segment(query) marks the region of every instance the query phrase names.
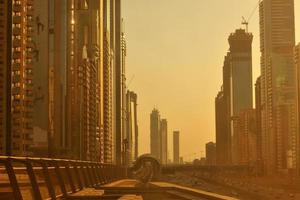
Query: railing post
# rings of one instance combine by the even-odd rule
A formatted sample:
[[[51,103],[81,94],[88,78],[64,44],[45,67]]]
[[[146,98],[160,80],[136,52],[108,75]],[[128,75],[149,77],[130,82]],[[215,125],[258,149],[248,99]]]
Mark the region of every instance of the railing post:
[[[87,187],[89,186],[88,178],[86,173],[85,168],[83,163],[80,163],[80,170],[82,173],[81,172],[84,182],[84,186]]]
[[[104,169],[104,165],[102,164],[101,164],[97,167],[99,168],[99,172],[101,179],[101,184],[105,184],[106,182],[105,173]]]
[[[44,160],[39,161],[41,162],[42,169],[45,180],[47,187],[49,195],[52,200],[55,200],[56,198],[55,191],[53,187],[53,185],[49,174],[48,167],[48,162],[47,164],[45,160]]]
[[[10,182],[11,187],[13,191],[13,195],[15,200],[23,200],[23,198],[19,187],[15,173],[11,162],[11,158],[7,158],[7,159],[4,163],[6,169]]]
[[[104,179],[104,183],[105,185],[108,181],[108,173],[107,175],[108,171],[107,173],[107,168],[105,164],[103,164],[102,167],[102,174]]]
[[[87,172],[90,182],[90,187],[93,187],[95,184],[94,177],[92,176],[91,169],[92,165],[91,167],[91,163],[87,162],[89,163],[86,163]]]
[[[73,181],[72,176],[70,172],[69,162],[65,162],[65,166],[66,172],[69,182],[72,192],[75,193],[76,191]]]
[[[96,183],[95,187],[96,186],[100,185],[101,181],[99,175],[98,177],[97,169],[97,165],[98,164],[94,163],[92,165],[92,172],[94,177],[96,181],[95,185]]]
[[[34,195],[35,200],[42,200],[42,197],[40,191],[39,186],[37,182],[36,177],[34,173],[34,172],[31,161],[27,158],[26,161],[26,167],[27,171],[31,184]]]
[[[76,175],[78,185],[80,190],[83,189],[83,185],[81,180],[80,173],[78,168],[77,163],[74,165],[75,177]]]
[[[95,172],[98,178],[97,178],[99,182],[98,186],[99,185],[103,184],[102,183],[102,178],[99,172],[99,165],[97,162],[95,165]]]
[[[55,171],[59,184],[64,197],[66,198],[67,196],[67,192],[64,182],[60,169],[60,167],[58,163],[59,162],[55,160],[51,160],[51,162],[53,162],[55,169]]]

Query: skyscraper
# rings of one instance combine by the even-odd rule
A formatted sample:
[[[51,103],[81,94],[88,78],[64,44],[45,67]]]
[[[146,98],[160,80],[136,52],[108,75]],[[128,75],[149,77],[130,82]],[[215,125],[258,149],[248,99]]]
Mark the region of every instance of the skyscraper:
[[[101,126],[99,118],[100,108],[100,80],[102,80],[102,57],[103,25],[100,14],[102,13],[102,1],[78,1],[75,5],[74,1],[68,1],[68,14],[69,18],[68,23],[68,39],[67,43],[68,47],[67,61],[68,65],[67,70],[68,91],[67,96],[67,115],[68,119],[67,132],[71,135],[72,157],[77,159],[98,161],[100,158],[100,128]]]
[[[175,164],[179,164],[180,162],[180,156],[179,158],[180,152],[180,132],[178,131],[174,131],[173,134],[173,163]]]
[[[127,113],[126,118],[126,132],[125,139],[127,143],[125,151],[126,155],[125,156],[125,163],[127,166],[137,159],[138,155],[138,133],[137,112],[137,94],[131,91],[127,91],[126,100],[127,107],[126,108]]]
[[[111,0],[111,16],[112,24],[111,31],[113,35],[113,43],[112,41],[114,52],[114,83],[115,113],[114,112],[115,118],[115,157],[117,166],[122,164],[122,161],[123,135],[122,131],[123,129],[123,122],[122,124],[124,118],[122,117],[124,113],[122,109],[123,109],[123,101],[124,97],[123,88],[123,84],[122,59],[124,59],[122,56],[122,45],[121,36],[122,32],[121,28],[122,24],[121,15],[121,0]]]
[[[153,109],[153,110],[150,116],[150,149],[151,155],[152,155],[159,160],[161,160],[161,133],[160,128],[161,130],[160,116],[159,112],[157,109]]]
[[[300,111],[300,42],[295,48],[295,62],[297,73],[297,78],[298,84],[297,82],[298,92],[298,122],[300,125],[300,119],[299,115]],[[300,136],[298,133],[297,144],[297,162],[297,173],[300,174],[300,152],[299,154],[300,146]]]
[[[121,83],[120,81],[121,87],[120,86],[121,92],[121,127],[122,141],[123,150],[125,147],[125,150],[127,145],[128,147],[128,144],[125,144],[127,135],[128,135],[126,131],[127,131],[127,101],[126,103],[127,99],[126,94],[127,94],[126,83],[126,74],[125,70],[126,66],[126,57],[127,53],[126,44],[126,40],[124,30],[124,26],[123,19],[122,17],[121,24],[122,27],[121,30],[121,72],[120,70],[121,76]],[[122,155],[124,155],[123,161],[124,160],[126,160],[125,152],[123,152]]]
[[[32,151],[35,156],[46,157],[64,157],[68,156],[68,138],[65,129],[66,117],[65,113],[66,103],[66,92],[67,88],[66,79],[66,71],[67,67],[66,60],[67,42],[66,44],[67,32],[65,27],[67,23],[67,4],[66,0],[58,1],[53,1],[41,0],[34,3],[34,17],[36,20],[36,30],[33,37],[34,47],[34,59],[33,57],[34,74],[33,78],[34,94],[33,143],[31,147]]]
[[[294,55],[293,51],[295,43],[294,8],[294,0],[263,0],[260,4],[260,12],[261,70],[261,77],[262,129],[262,134],[263,154],[262,156],[265,172],[272,173],[283,171],[290,169],[295,169],[296,165],[296,139],[298,131],[298,126],[296,105],[297,99],[296,94],[296,75],[294,61]]]
[[[230,85],[231,91],[230,89],[231,97],[230,101],[231,113],[231,117],[238,115],[241,110],[245,109],[252,108],[253,104],[252,100],[253,96],[252,89],[252,43],[253,37],[251,33],[247,33],[244,29],[239,29],[230,35],[228,39],[230,47],[229,53],[230,71]]]
[[[255,101],[256,119],[256,125],[257,143],[257,166],[260,172],[262,172],[262,146],[263,146],[262,142],[262,138],[261,123],[262,125],[261,116],[262,105],[261,102],[261,77],[258,77],[255,84]]]
[[[167,136],[168,132],[168,128],[167,121],[166,119],[162,119],[161,122],[160,128],[161,134],[161,160],[162,164],[167,164],[168,156],[168,138]]]
[[[229,129],[229,125],[228,110],[226,98],[224,95],[223,86],[215,99],[215,115],[216,135],[216,164],[219,165],[223,165],[230,164],[231,160],[231,137]]]
[[[217,159],[217,164],[222,165],[231,164],[233,160],[232,153],[232,139],[234,136],[234,121],[242,110],[252,108],[253,104],[252,81],[252,41],[253,37],[251,33],[249,33],[242,29],[237,29],[234,33],[230,34],[228,40],[230,47],[229,51],[224,59],[223,70],[223,84],[221,92],[218,95],[215,101],[216,105],[216,137]]]
[[[10,154],[11,144],[11,131],[10,127],[11,105],[10,100],[11,102],[11,96],[9,95],[11,92],[10,82],[11,58],[11,51],[10,51],[12,43],[11,33],[12,25],[12,6],[10,1],[1,1],[0,4],[0,155],[6,154]]]
[[[34,18],[33,14],[34,6],[34,1],[25,0],[23,1],[2,1],[0,4],[1,13],[0,20],[3,26],[0,27],[1,41],[0,74],[2,74],[0,82],[1,90],[0,99],[1,97],[1,107],[0,116],[1,141],[5,141],[0,147],[7,155],[23,155],[21,156],[31,155],[31,151],[33,128],[33,109],[34,99],[33,76],[33,65],[35,53],[35,48],[33,40],[34,33],[36,30],[34,28]]]
[[[115,93],[114,92],[114,49],[113,38],[114,34],[115,33],[111,32],[112,28],[112,21],[111,13],[113,9],[111,7],[112,5],[110,0],[104,0],[103,3],[103,67],[102,72],[103,74],[100,86],[100,116],[102,130],[100,136],[100,152],[101,162],[108,163],[113,163],[115,157],[114,152],[114,141],[115,137],[114,132],[115,128],[114,113],[115,109],[114,104],[115,103],[114,98]]]
[[[255,109],[245,109],[240,112],[239,115],[234,122],[235,135],[234,136],[232,141],[233,145],[233,164],[236,165],[245,165],[254,166],[255,163],[256,165],[257,157],[257,145],[256,122],[256,113]]]
[[[210,143],[206,143],[206,165],[214,166],[216,163],[216,144],[212,142],[208,142]]]

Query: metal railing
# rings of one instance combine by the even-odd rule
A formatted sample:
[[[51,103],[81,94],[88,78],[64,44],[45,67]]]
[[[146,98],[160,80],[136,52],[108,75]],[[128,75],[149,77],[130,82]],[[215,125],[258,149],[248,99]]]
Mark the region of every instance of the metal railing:
[[[114,165],[87,161],[41,158],[19,157],[14,157],[0,156],[0,183],[2,183],[2,189],[6,179],[7,179],[7,185],[11,190],[10,195],[16,200],[21,200],[25,199],[22,189],[25,187],[30,191],[31,199],[42,200],[47,196],[47,199],[55,199],[68,196],[69,194],[73,194],[86,188],[94,188],[113,181],[124,178],[126,175],[126,169],[122,167],[118,167]],[[20,181],[20,177],[23,177],[23,182]],[[25,183],[24,184],[24,176],[25,177]],[[0,194],[1,196],[1,189]]]

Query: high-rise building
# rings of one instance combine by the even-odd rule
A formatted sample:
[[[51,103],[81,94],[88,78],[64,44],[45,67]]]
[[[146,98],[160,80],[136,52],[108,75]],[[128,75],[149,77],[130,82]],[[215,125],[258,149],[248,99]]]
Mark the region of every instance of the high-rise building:
[[[123,135],[122,131],[124,130],[123,127],[124,118],[122,117],[124,113],[123,110],[124,106],[123,102],[124,98],[124,94],[123,89],[125,83],[123,81],[123,71],[122,73],[123,68],[122,64],[125,58],[121,54],[125,52],[122,50],[122,32],[121,28],[122,24],[121,15],[121,0],[111,0],[111,33],[113,34],[112,38],[113,42],[111,44],[113,45],[114,55],[114,95],[115,101],[114,99],[115,107],[114,111],[115,119],[115,160],[117,165],[122,165],[122,159],[123,139]]]
[[[100,161],[106,163],[113,163],[114,159],[114,113],[114,61],[114,57],[113,40],[111,39],[114,35],[111,31],[111,0],[103,0],[103,59],[102,78],[100,86],[100,122],[101,126],[100,141]]]
[[[231,160],[231,137],[229,129],[228,107],[228,101],[226,101],[226,97],[224,95],[223,86],[215,99],[215,114],[216,136],[216,164],[219,165],[225,165],[230,164]]]
[[[161,122],[160,126],[161,136],[161,163],[163,164],[167,164],[168,156],[168,138],[167,136],[168,132],[168,128],[167,121],[166,119],[162,119]]]
[[[161,160],[161,130],[160,132],[161,127],[161,123],[159,111],[157,109],[153,109],[153,110],[150,116],[150,149],[151,155],[158,159],[159,160]]]
[[[251,108],[253,107],[253,103],[252,97],[253,99],[252,86],[252,43],[253,37],[251,33],[247,33],[244,29],[239,29],[234,32],[229,36],[228,40],[230,45],[229,55],[230,69],[230,85],[231,91],[230,89],[231,97],[230,103],[231,111],[231,117],[238,115],[241,110]]]
[[[68,39],[67,43],[68,47],[67,61],[68,65],[67,78],[68,83],[67,104],[67,115],[68,119],[67,132],[71,135],[72,151],[72,157],[78,159],[100,161],[100,136],[101,120],[99,120],[100,107],[100,80],[102,80],[103,50],[103,44],[102,46],[103,36],[102,31],[103,24],[101,20],[102,8],[102,1],[88,1],[82,0],[77,2],[71,1],[68,2]]]
[[[251,109],[253,106],[252,79],[252,46],[253,34],[249,33],[242,29],[239,29],[230,35],[228,39],[230,47],[229,52],[227,55],[228,62],[224,62],[229,65],[224,67],[229,68],[227,74],[230,77],[225,77],[226,82],[230,78],[230,104],[229,108],[230,118],[231,146],[232,150],[231,155],[231,161],[233,164],[237,162],[236,152],[233,139],[239,134],[236,128],[236,124],[239,115],[242,110],[247,109]]]
[[[300,109],[300,42],[295,48],[295,62],[297,74],[297,79],[298,97],[298,124],[300,124],[300,115],[299,117]],[[300,136],[298,133],[297,138],[297,170],[298,176],[300,173],[300,152],[299,154],[300,148]]]
[[[12,15],[12,6],[10,1],[1,1],[0,4],[0,155],[6,154],[10,154],[11,144],[10,145],[11,137],[10,122],[11,110],[10,100],[12,96],[8,95],[11,93],[10,81],[11,59],[11,51],[8,50],[13,48],[11,47],[12,43],[11,31],[12,27],[12,17],[8,17]]]
[[[217,165],[227,165],[232,163],[232,149],[232,139],[234,136],[234,121],[239,114],[244,109],[249,109],[253,107],[252,82],[252,41],[253,37],[251,33],[249,33],[242,29],[238,29],[229,36],[228,40],[230,47],[229,51],[225,57],[223,67],[223,84],[221,92],[218,95],[215,101],[216,105],[216,137],[217,159]]]
[[[180,132],[178,131],[174,131],[173,134],[173,163],[175,164],[179,164],[180,162]]]
[[[6,154],[10,154],[11,144],[10,146],[11,136],[10,124],[11,110],[11,104],[10,106],[11,96],[7,94],[11,94],[10,80],[10,76],[9,76],[11,68],[11,51],[8,51],[8,49],[11,49],[12,41],[11,37],[10,37],[12,29],[11,23],[11,19],[13,19],[8,16],[12,16],[12,7],[11,2],[5,1],[1,1],[0,4],[0,107],[0,155]]]
[[[66,123],[67,119],[66,116],[67,84],[67,37],[67,28],[66,30],[67,22],[67,0],[54,0],[49,5],[49,31],[49,43],[48,50],[49,57],[48,82],[49,99],[48,101],[49,117],[48,121],[49,125],[49,131],[51,140],[49,144],[48,150],[54,154],[49,153],[54,157],[69,157],[70,155],[71,136],[67,134],[66,127]]]
[[[125,143],[129,141],[126,141],[128,134],[126,131],[127,131],[127,101],[126,103],[127,99],[126,94],[127,94],[126,83],[126,74],[125,70],[126,64],[126,40],[123,26],[124,28],[123,18],[121,22],[122,27],[121,32],[121,121],[122,145],[123,146],[122,155],[123,156],[122,160],[126,160],[126,151],[128,144]],[[123,165],[124,164],[126,165],[126,161],[125,163],[123,161]]]
[[[296,75],[294,61],[295,30],[294,19],[294,0],[263,0],[260,4],[260,13],[261,69],[261,82],[262,126],[262,135],[263,153],[262,158],[265,172],[269,174],[288,170],[294,170],[296,167],[296,139],[298,132],[296,84]]]
[[[255,84],[255,101],[256,119],[256,126],[257,144],[257,167],[260,173],[262,172],[262,145],[263,147],[262,140],[262,133],[261,128],[262,124],[261,119],[261,112],[262,108],[261,99],[261,77],[258,77]]]
[[[257,161],[257,145],[256,122],[256,113],[255,109],[247,109],[241,111],[234,121],[234,128],[235,132],[234,136],[232,140],[233,152],[232,151],[233,163],[235,165],[244,165],[255,166]]]
[[[206,165],[210,165],[211,166],[216,165],[216,144],[212,142],[210,142],[206,144]]]
[[[131,91],[127,91],[127,101],[126,99],[127,106],[126,111],[127,109],[126,126],[126,134],[125,138],[126,142],[126,146],[125,153],[126,151],[125,159],[125,163],[127,166],[137,159],[138,155],[138,134],[137,113],[137,94]]]
[[[33,37],[34,47],[34,55],[33,59],[34,73],[33,79],[34,95],[34,102],[33,107],[34,111],[33,126],[33,143],[31,146],[31,151],[35,156],[44,157],[67,157],[69,152],[68,139],[65,129],[66,117],[65,113],[66,103],[66,92],[67,88],[66,79],[66,71],[67,67],[66,60],[67,42],[66,44],[67,32],[66,28],[67,20],[67,4],[66,0],[58,1],[52,1],[43,0],[35,2],[33,15],[36,20],[36,30]]]
[[[0,116],[1,142],[4,141],[0,146],[2,150],[5,154],[23,156],[32,155],[31,151],[33,128],[33,109],[34,99],[33,76],[33,65],[35,53],[35,48],[33,38],[35,32],[34,23],[34,1],[25,0],[23,1],[1,1],[0,6],[1,11],[0,22],[2,26],[0,27],[1,41],[0,73],[3,75],[0,80],[1,92],[0,96],[1,105]]]

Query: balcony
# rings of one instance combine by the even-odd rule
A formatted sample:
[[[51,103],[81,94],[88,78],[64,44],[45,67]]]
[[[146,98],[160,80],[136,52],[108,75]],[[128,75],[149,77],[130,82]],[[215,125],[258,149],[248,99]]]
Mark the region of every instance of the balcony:
[[[20,59],[21,57],[21,52],[19,51],[14,51],[13,54],[13,59]]]
[[[19,39],[14,39],[13,42],[13,46],[14,48],[22,46],[21,45],[21,40]]]
[[[12,90],[12,95],[15,95],[20,94],[21,90],[20,87],[13,87]]]
[[[14,63],[12,66],[12,70],[15,71],[21,70],[20,69],[21,65],[19,64],[21,63]]]
[[[14,36],[21,35],[21,28],[17,27],[14,27],[13,30],[13,34]]]
[[[21,76],[19,75],[13,75],[12,78],[12,82],[15,83],[22,81],[21,80]]]
[[[14,4],[13,9],[14,12],[22,12],[22,6],[18,4]]]
[[[13,19],[13,24],[21,24],[22,22],[22,17],[20,16],[14,16]]]

